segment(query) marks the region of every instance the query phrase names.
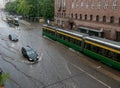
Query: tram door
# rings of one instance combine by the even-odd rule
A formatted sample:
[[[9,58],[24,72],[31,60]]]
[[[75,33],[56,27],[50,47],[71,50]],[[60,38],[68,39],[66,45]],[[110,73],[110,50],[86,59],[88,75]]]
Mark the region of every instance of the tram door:
[[[116,31],[116,41],[119,41],[120,43],[120,31]]]

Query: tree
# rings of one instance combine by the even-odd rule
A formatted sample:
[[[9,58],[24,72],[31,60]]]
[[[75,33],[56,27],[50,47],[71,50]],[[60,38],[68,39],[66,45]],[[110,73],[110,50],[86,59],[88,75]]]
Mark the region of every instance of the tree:
[[[16,12],[23,15],[28,15],[30,10],[30,6],[31,7],[26,1],[27,0],[16,0],[17,4],[18,2]]]
[[[12,12],[23,15],[27,15],[27,16],[35,18],[33,17],[44,17],[46,19],[52,19],[54,16],[54,0],[15,0],[14,2],[10,2],[6,4],[6,10],[10,12]]]
[[[17,3],[15,2],[8,2],[5,7],[6,7],[6,10],[11,13],[16,13],[16,9]]]
[[[42,14],[46,21],[47,18],[48,19],[52,19],[54,16],[54,0],[43,0],[42,7]]]

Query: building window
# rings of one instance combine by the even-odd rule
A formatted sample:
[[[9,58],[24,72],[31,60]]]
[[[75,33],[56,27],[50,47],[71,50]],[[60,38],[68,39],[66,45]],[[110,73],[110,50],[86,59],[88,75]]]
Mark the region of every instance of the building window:
[[[61,13],[61,17],[63,17],[63,13]]]
[[[64,13],[64,17],[66,17],[66,13]]]
[[[119,19],[119,25],[120,23],[120,17]]]
[[[75,19],[77,19],[77,14],[75,14]]]
[[[104,10],[105,9],[109,8],[108,7],[108,0],[105,0]]]
[[[93,15],[90,15],[90,21],[94,20],[93,19]]]
[[[117,9],[117,0],[114,0],[113,3],[112,9],[114,10]]]
[[[87,20],[87,15],[85,15],[85,20]]]
[[[66,9],[66,0],[64,0],[63,5],[63,9]]]
[[[74,0],[72,0],[72,10],[74,7]]]
[[[92,0],[91,8],[93,9],[94,7],[94,0]]]
[[[83,8],[84,4],[83,0],[82,0],[80,4],[81,8],[82,6]]]
[[[103,22],[106,22],[106,16],[103,16]]]
[[[87,10],[89,6],[89,1],[87,0],[86,5]]]
[[[62,21],[62,27],[64,27],[64,21]]]
[[[73,18],[73,12],[71,15],[71,18]]]
[[[76,8],[78,8],[78,0],[76,0]]]
[[[96,20],[98,23],[99,19],[99,15],[96,16]]]
[[[116,41],[120,42],[120,32],[118,31],[116,31]]]
[[[101,0],[98,0],[98,9],[100,9],[101,5]]]
[[[110,19],[110,23],[114,23],[114,16],[111,16]]]
[[[61,0],[58,0],[58,9],[62,9],[61,8],[62,3]]]
[[[57,24],[60,25],[60,20],[57,20]]]
[[[80,14],[80,20],[82,20],[82,14]]]

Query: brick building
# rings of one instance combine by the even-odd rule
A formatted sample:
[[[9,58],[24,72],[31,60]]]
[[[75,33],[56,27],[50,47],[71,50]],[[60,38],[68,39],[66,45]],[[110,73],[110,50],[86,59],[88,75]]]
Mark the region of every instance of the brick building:
[[[85,33],[90,33],[92,35],[96,35],[105,38],[117,41],[120,41],[120,0],[55,0],[55,22],[57,26],[62,27],[66,29],[78,30]]]

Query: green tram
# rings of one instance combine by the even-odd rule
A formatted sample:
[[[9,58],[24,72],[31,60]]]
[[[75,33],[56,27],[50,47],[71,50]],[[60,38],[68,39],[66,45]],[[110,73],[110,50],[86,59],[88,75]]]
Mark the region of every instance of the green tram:
[[[83,44],[83,40],[82,42],[84,36],[88,36],[85,34],[76,32],[75,34],[73,31],[68,31],[60,29],[57,29],[57,33],[56,31],[57,34],[56,39],[57,37],[57,42],[58,40],[61,44],[62,43],[67,46],[72,48],[77,51],[82,51]]]
[[[73,48],[74,50],[82,52],[87,55],[104,63],[108,65],[118,69],[120,70],[120,44],[119,42],[115,42],[105,39],[93,36],[89,36],[86,34],[70,31],[65,30],[50,26],[46,25],[43,25],[43,30],[42,35],[45,36],[46,36],[67,46]]]
[[[83,52],[87,55],[92,57],[98,60],[99,60],[104,63],[115,68],[120,69],[120,43],[118,42],[114,42],[106,39],[100,38],[93,36],[89,37],[85,37],[84,44],[84,48]]]

